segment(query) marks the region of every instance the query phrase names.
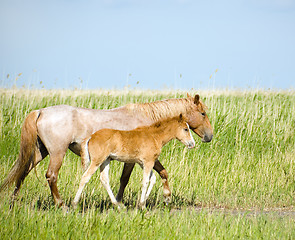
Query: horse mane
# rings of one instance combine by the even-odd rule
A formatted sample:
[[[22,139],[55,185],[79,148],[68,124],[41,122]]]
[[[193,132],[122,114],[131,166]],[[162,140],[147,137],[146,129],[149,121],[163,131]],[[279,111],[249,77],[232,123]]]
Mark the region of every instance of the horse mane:
[[[163,127],[161,126],[166,126],[167,124],[172,122],[175,121],[180,121],[187,122],[187,117],[183,115],[181,116],[180,117],[180,113],[179,115],[173,117],[169,117],[161,120],[159,120],[148,126],[141,126],[136,128],[135,130],[146,130],[147,128],[152,129],[156,129],[154,130],[161,128]]]
[[[141,113],[150,119],[154,121],[159,121],[159,120],[172,117],[177,116],[181,113],[185,115],[188,112],[192,109],[193,104],[194,104],[192,99],[188,98],[182,98],[178,99],[171,99],[161,100],[153,102],[147,103],[140,103],[130,104],[126,105],[126,109],[132,112],[139,112]],[[200,100],[200,107],[204,109],[206,109],[206,107]]]

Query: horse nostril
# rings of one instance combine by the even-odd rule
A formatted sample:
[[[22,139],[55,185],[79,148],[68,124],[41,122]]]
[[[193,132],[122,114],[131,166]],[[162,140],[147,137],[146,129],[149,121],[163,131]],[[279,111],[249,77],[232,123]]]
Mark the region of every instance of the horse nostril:
[[[210,142],[212,140],[213,136],[213,134],[209,134],[211,135],[205,135],[204,138],[204,142]]]

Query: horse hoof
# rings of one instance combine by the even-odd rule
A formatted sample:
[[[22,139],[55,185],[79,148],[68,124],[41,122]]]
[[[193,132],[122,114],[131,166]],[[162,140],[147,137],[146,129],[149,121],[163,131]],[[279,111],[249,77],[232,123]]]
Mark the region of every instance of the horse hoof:
[[[69,207],[64,205],[63,207],[62,205],[62,210],[64,214],[68,214],[70,212],[70,208]]]
[[[164,196],[164,202],[167,207],[171,202],[171,196]]]
[[[116,201],[119,203],[123,202],[122,201],[122,196],[118,196],[117,194],[116,199]]]

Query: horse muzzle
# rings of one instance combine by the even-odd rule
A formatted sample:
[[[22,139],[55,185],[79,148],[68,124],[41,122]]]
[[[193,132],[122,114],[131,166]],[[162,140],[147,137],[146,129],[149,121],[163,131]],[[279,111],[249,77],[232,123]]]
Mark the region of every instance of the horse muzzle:
[[[196,128],[197,129],[192,129],[201,139],[201,141],[206,143],[207,142],[211,142],[211,141],[213,138],[213,131],[209,130],[205,131],[204,130],[200,130]]]
[[[202,142],[211,142],[211,141],[213,138],[213,134],[205,134],[203,138],[202,137]]]

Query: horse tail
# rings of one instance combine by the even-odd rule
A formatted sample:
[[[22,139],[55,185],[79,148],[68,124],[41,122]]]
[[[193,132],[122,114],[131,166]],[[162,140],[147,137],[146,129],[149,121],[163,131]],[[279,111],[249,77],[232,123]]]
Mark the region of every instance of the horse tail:
[[[88,138],[86,138],[83,142],[81,146],[81,161],[84,172],[89,166],[90,160],[90,158],[88,146],[89,140],[92,138],[90,137]]]
[[[20,150],[18,159],[15,162],[11,170],[6,178],[0,187],[0,193],[4,189],[9,187],[14,181],[16,184],[15,194],[18,190],[16,189],[19,188],[22,182],[27,175],[34,166],[34,157],[36,148],[37,140],[37,121],[40,114],[40,110],[36,110],[29,113],[24,122],[22,128],[21,135]]]

